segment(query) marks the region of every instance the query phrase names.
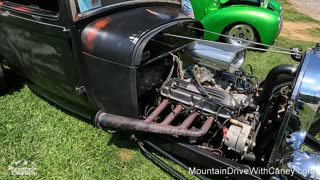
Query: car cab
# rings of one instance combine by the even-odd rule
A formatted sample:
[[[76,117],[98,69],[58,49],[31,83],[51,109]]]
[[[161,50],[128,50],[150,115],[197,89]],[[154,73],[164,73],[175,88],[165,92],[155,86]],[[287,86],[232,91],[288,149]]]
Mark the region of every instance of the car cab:
[[[196,33],[191,30],[182,30],[187,26],[203,27],[198,23],[179,12],[180,2],[173,0],[133,0],[129,1],[119,0],[110,1],[106,0],[54,0],[50,1],[30,0],[0,0],[0,62],[19,74],[28,82],[30,88],[42,96],[71,111],[89,118],[102,109],[108,109],[109,112],[134,117],[138,116],[139,106],[139,96],[152,87],[152,79],[147,80],[146,72],[151,64],[143,66],[148,61],[159,56],[164,56],[169,52],[191,41],[182,39],[174,41],[170,38],[164,37],[157,37],[165,43],[155,48],[155,41],[148,42],[161,31],[172,32],[199,38],[201,33]],[[166,43],[172,45],[166,47]]]

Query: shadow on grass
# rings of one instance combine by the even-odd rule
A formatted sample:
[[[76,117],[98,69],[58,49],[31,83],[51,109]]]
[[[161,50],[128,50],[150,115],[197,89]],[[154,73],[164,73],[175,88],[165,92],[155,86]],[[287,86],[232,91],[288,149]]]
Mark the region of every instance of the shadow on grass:
[[[2,94],[3,95],[11,95],[15,92],[18,91],[23,88],[24,84],[24,82],[23,78],[14,72],[8,69],[5,69],[5,77],[7,85],[8,86]]]
[[[137,146],[135,141],[131,139],[131,134],[132,136],[133,132],[123,131],[118,131],[120,132],[113,133],[111,138],[110,141],[106,142],[108,146],[109,145],[114,145],[120,148],[131,149],[138,149],[138,146]],[[23,78],[13,71],[7,68],[5,70],[5,76],[8,87],[3,93],[2,95],[11,95],[20,90],[27,84],[28,84]],[[64,108],[58,105],[44,97],[40,94],[33,90],[29,87],[30,90],[43,100],[50,104],[50,105],[63,112],[70,116],[71,116],[81,121],[91,125],[95,127],[94,118],[94,114],[93,112],[91,118],[86,118]],[[108,133],[107,131],[104,133]]]
[[[30,90],[40,98],[44,101],[48,103],[51,107],[52,106],[58,110],[63,112],[69,116],[71,116],[75,118],[80,121],[84,122],[93,126],[95,126],[94,121],[94,117],[93,113],[88,113],[90,112],[84,113],[88,116],[86,119],[85,117],[80,115],[65,108],[61,106],[60,106],[54,102],[53,102],[49,99],[40,94],[32,89],[32,85],[31,84],[27,84]],[[93,114],[91,115],[87,115],[88,114]]]
[[[131,139],[131,134],[132,136],[133,132],[127,131],[118,131],[114,133],[110,133],[111,135],[111,139],[105,144],[110,145],[114,145],[120,148],[131,149],[137,149],[138,147],[135,141]],[[93,126],[94,127],[98,129],[94,123],[95,113],[91,112],[89,116],[86,118],[63,107],[51,101],[45,97],[33,90],[32,85],[28,84],[29,89],[39,97],[43,100],[47,102],[50,106],[52,106],[58,110],[62,111],[63,112],[69,116],[71,116],[77,119],[78,120]],[[109,133],[106,129],[104,133]]]
[[[120,132],[113,133],[111,138],[107,143],[107,145],[114,145],[118,147],[118,148],[133,149],[138,149],[138,147],[136,143],[131,137],[133,133],[132,132],[124,131],[118,131]],[[108,133],[107,131],[106,133]]]

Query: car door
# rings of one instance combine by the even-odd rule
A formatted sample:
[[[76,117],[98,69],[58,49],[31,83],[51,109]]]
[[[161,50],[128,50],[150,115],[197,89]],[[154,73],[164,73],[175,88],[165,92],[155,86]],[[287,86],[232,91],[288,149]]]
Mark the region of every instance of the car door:
[[[4,32],[3,25],[1,19],[1,15],[0,17],[0,56],[4,56],[4,53],[5,55],[7,51],[6,44],[7,44],[6,42],[6,38]],[[1,0],[0,2],[1,4]]]
[[[8,45],[5,33],[4,34],[4,29],[2,21],[2,16],[5,16],[6,14],[6,12],[4,11],[2,11],[2,4],[3,4],[2,0],[0,0],[0,58],[9,59],[15,59],[14,54],[11,52],[9,47],[8,46]],[[3,60],[4,59],[0,59],[1,60]]]
[[[4,33],[6,37],[7,45],[14,56],[14,59],[8,59],[8,64],[10,64],[15,68],[19,69],[25,78],[41,89],[42,94],[55,96],[54,100],[65,100],[74,104],[80,104],[86,106],[86,102],[84,97],[76,95],[75,91],[78,81],[78,74],[72,52],[70,37],[63,18],[63,12],[59,11],[63,8],[62,0],[52,0],[48,1],[38,0],[3,0],[1,10],[1,17]]]

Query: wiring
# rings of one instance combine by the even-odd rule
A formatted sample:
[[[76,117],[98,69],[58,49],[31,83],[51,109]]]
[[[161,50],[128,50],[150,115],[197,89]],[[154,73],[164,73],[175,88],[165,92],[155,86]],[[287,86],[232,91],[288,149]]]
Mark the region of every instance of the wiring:
[[[183,63],[178,56],[177,56],[172,53],[169,54],[173,57],[172,58],[173,63],[169,73],[166,79],[160,88],[161,89],[168,83],[171,78],[172,77],[175,66],[175,63],[177,63],[178,67],[178,75],[180,79],[183,79],[184,75],[183,67]]]
[[[253,75],[253,69],[252,65],[248,64],[245,66],[247,66],[251,69],[250,70],[251,75]]]
[[[192,105],[193,106],[187,107],[183,105],[184,109],[184,110],[179,113],[174,112],[171,108],[171,111],[175,116],[186,113],[187,112],[189,112],[193,110],[193,108],[194,110],[196,106],[202,102],[207,102],[204,100],[207,100],[207,97],[204,97],[202,98]]]
[[[198,86],[197,87],[201,89],[199,89],[202,94],[203,92],[203,96],[204,95],[210,99],[211,97],[206,91],[201,84],[197,77],[196,72],[196,65],[195,65],[192,70],[193,75],[196,82]]]
[[[146,113],[146,117],[149,116],[151,111],[155,109],[155,107],[151,107]]]
[[[179,78],[182,79],[183,79],[184,75],[183,67],[183,63],[180,58],[176,55],[175,55],[172,53],[169,54],[173,57],[173,61],[177,63],[178,67],[177,69],[178,73],[177,73]]]
[[[144,116],[147,117],[147,109],[149,108],[149,104],[148,103],[144,109]]]
[[[175,62],[173,58],[173,63],[169,73],[166,79],[160,88],[161,89],[168,83],[172,76],[175,66],[174,67],[174,62]]]

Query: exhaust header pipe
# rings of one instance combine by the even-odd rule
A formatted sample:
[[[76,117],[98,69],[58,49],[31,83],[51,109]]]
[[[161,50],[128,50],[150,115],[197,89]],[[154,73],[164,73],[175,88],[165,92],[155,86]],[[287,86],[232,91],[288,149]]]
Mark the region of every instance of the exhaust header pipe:
[[[189,120],[195,119],[194,115],[190,115],[193,116],[186,119],[188,123],[182,123],[184,126],[173,126],[165,124],[162,124],[154,122],[150,122],[137,119],[120,116],[106,113],[102,111],[97,113],[95,121],[97,126],[102,129],[111,128],[123,130],[141,131],[162,134],[182,136],[195,137],[200,137],[206,134],[214,122],[214,118],[212,116],[208,117],[206,121],[205,121],[200,129],[196,130],[187,129],[186,124],[191,124]]]

